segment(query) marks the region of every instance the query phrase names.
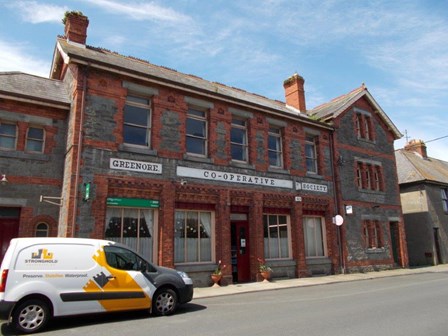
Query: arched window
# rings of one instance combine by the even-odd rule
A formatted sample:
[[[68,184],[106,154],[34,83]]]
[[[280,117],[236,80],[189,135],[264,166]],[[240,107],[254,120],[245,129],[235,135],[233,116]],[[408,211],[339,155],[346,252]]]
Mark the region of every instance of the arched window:
[[[48,237],[49,231],[49,226],[47,223],[41,222],[37,224],[35,234],[36,237]]]

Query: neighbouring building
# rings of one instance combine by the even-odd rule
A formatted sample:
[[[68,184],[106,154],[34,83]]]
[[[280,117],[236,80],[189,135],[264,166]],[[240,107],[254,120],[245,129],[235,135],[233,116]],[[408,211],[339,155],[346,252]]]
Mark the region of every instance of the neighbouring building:
[[[406,231],[409,260],[409,264],[414,266],[443,264],[448,262],[448,162],[428,157],[426,145],[422,140],[410,140],[405,147],[395,152],[399,179],[400,193]]]
[[[86,45],[88,21],[86,16],[71,14],[66,17],[65,36],[57,38],[49,80],[19,73],[3,73],[0,95],[0,174],[5,174],[8,182],[0,186],[0,230],[6,232],[11,218],[19,229],[3,236],[2,248],[14,236],[44,235],[40,228],[46,226],[45,235],[103,238],[122,242],[132,247],[153,262],[187,271],[198,286],[209,286],[211,273],[220,259],[225,266],[223,283],[258,281],[258,258],[265,259],[274,271],[274,277],[287,278],[408,266],[392,142],[401,135],[364,87],[348,95],[346,105],[337,106],[333,103],[306,111],[303,77],[296,74],[284,81],[285,102],[274,100],[106,50]],[[353,131],[360,122],[359,131]]]

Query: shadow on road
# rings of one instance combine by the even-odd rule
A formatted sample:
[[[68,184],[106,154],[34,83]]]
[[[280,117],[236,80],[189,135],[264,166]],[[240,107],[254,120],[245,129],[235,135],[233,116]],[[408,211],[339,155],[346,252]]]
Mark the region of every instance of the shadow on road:
[[[128,321],[152,318],[150,319],[159,318],[170,318],[168,317],[164,317],[152,316],[148,311],[142,310],[144,311],[134,311],[114,313],[95,314],[55,318],[51,320],[43,331],[43,332],[47,332],[68,329],[72,329],[91,325],[95,325],[113,323],[124,321]],[[181,305],[176,312],[175,315],[192,313],[206,309],[205,306],[192,303],[186,303],[188,304]],[[6,322],[1,324],[1,335],[5,335],[9,336],[14,335],[18,335],[13,329],[8,326]]]

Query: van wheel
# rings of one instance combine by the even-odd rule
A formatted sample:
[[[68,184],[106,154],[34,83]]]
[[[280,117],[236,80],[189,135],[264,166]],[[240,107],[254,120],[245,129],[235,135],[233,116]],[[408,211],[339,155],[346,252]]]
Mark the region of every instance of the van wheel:
[[[162,289],[156,292],[153,302],[153,313],[160,316],[161,315],[165,316],[174,313],[177,307],[177,296],[176,292],[171,289],[165,288],[167,289]]]
[[[21,332],[26,333],[33,333],[41,330],[47,323],[50,317],[50,312],[47,302],[37,299],[30,299],[32,300],[27,300],[18,305],[14,311],[12,317],[12,322],[15,329]]]

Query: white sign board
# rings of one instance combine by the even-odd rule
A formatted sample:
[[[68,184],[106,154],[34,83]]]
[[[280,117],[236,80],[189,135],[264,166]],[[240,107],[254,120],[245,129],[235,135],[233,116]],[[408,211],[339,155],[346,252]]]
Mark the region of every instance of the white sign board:
[[[290,180],[277,179],[268,177],[257,176],[234,173],[203,169],[192,168],[177,166],[177,175],[183,177],[191,177],[201,179],[243,184],[248,184],[269,187],[274,187],[287,188],[291,189],[293,186],[293,182]]]
[[[326,193],[328,192],[328,188],[327,185],[319,184],[308,183],[302,182],[296,182],[296,190],[311,191]]]
[[[158,174],[162,174],[162,165],[160,164],[148,162],[137,161],[114,158],[110,158],[110,168],[113,169],[123,170],[130,171],[145,173]]]

